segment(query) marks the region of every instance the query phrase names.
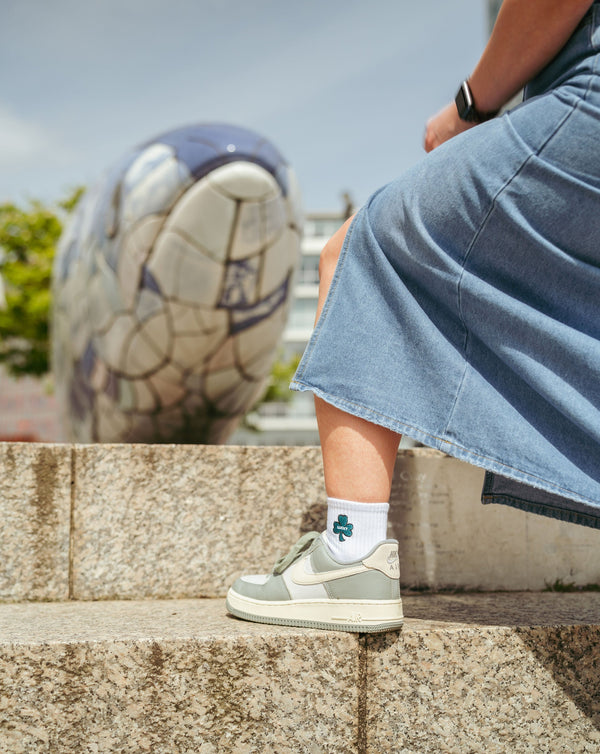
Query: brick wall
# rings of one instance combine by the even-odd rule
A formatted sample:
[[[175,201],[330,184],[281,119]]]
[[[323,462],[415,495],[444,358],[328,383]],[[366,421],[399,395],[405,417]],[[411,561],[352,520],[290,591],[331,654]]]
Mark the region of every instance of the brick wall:
[[[58,442],[63,439],[59,424],[55,397],[52,393],[52,381],[50,377],[39,379],[28,377],[16,379],[8,376],[4,371],[0,369],[0,441],[25,441]]]

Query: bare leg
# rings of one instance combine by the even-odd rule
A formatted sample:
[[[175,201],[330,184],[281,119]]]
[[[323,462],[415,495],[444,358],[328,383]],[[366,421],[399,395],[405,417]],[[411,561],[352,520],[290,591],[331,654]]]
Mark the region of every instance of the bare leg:
[[[327,496],[361,502],[387,502],[389,498],[394,465],[401,436],[388,429],[346,413],[315,397],[315,402],[322,452]]]
[[[393,470],[401,435],[388,429],[346,413],[316,397],[315,403],[323,460],[327,496],[361,502],[385,502],[389,499]],[[330,240],[322,252],[320,263],[320,285],[317,318],[321,312],[335,269],[345,236],[352,219],[351,217]]]

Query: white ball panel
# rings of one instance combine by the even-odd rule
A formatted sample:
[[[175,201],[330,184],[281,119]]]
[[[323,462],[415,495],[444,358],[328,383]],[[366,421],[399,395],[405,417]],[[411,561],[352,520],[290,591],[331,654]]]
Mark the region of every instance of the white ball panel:
[[[118,406],[121,411],[129,412],[135,408],[135,393],[133,385],[131,381],[127,379],[119,379],[118,402]]]
[[[165,220],[164,215],[154,215],[144,218],[136,223],[126,235],[121,253],[130,255],[141,262],[145,261],[160,230]]]
[[[152,251],[146,266],[157,282],[162,294],[171,297],[176,296],[178,288],[178,276],[179,258],[185,242],[182,238],[173,234],[166,234],[162,233],[159,237]]]
[[[171,365],[167,365],[149,378],[149,382],[157,392],[160,406],[166,408],[173,406],[179,402],[184,397],[186,392],[182,384],[182,377],[181,372],[177,370]]]
[[[286,316],[285,307],[281,306],[274,313],[251,328],[243,332],[238,338],[238,353],[242,365],[250,364],[255,359],[257,355],[270,349],[274,350],[278,344],[285,324]]]
[[[207,252],[217,260],[225,259],[230,240],[230,234],[236,211],[236,203],[213,189],[205,177],[192,186],[179,200],[168,217],[164,227],[165,232],[172,230],[182,233]]]
[[[135,393],[135,410],[139,412],[151,412],[156,409],[157,403],[155,393],[151,390],[147,381],[145,380],[136,380],[131,382]]]
[[[302,229],[304,222],[301,193],[297,178],[292,168],[287,166],[288,191],[286,201],[287,216],[289,224],[300,230]]]
[[[98,436],[105,442],[118,442],[123,435],[129,430],[130,423],[126,415],[122,413],[111,399],[102,392],[97,396],[96,407],[96,416],[98,432]]]
[[[271,174],[259,165],[250,162],[236,161],[217,168],[209,174],[208,179],[211,185],[221,192],[235,199],[250,201],[262,201],[274,198],[281,193],[277,182]]]
[[[121,214],[121,223],[125,225],[130,224],[149,214],[165,213],[171,207],[176,199],[193,182],[189,176],[182,176],[180,163],[174,158],[170,158],[159,165],[140,182],[134,185],[130,192],[126,193],[123,199]]]
[[[69,344],[71,357],[75,359],[80,359],[86,349],[90,334],[89,330],[88,319],[89,303],[87,298],[83,293],[76,299],[71,301],[69,311],[71,331]]]
[[[258,354],[253,358],[244,362],[244,373],[253,379],[260,380],[269,374],[272,365],[274,361],[274,356],[273,349],[270,348]]]
[[[165,144],[159,143],[154,143],[149,146],[142,152],[137,157],[127,170],[123,179],[123,187],[125,191],[130,191],[143,180],[162,163],[171,159],[175,156],[173,148]]]
[[[119,282],[112,268],[108,265],[103,256],[97,253],[96,258],[97,267],[99,272],[102,285],[108,304],[109,310],[113,312],[118,312],[125,308],[120,288]]]
[[[166,305],[170,315],[173,328],[176,335],[197,333],[201,331],[196,314],[197,310],[195,307],[174,302],[167,302]]]
[[[217,401],[221,396],[229,394],[240,382],[242,378],[239,371],[234,367],[207,373],[204,380],[204,391],[207,397],[213,401]]]
[[[299,248],[298,235],[288,227],[281,236],[266,250],[259,296],[263,298],[279,288],[294,268]]]
[[[163,310],[144,321],[139,333],[152,344],[156,351],[165,355],[169,353],[172,337],[169,318]]]
[[[121,250],[118,259],[117,266],[117,277],[124,306],[128,309],[133,309],[141,275],[142,260],[131,254],[127,253],[127,248]]]
[[[107,383],[108,375],[108,370],[105,364],[101,360],[97,359],[96,360],[90,376],[90,385],[94,391],[98,392],[103,391]]]
[[[114,313],[114,311],[111,306],[111,301],[109,297],[100,275],[96,274],[92,279],[88,287],[90,327],[93,327],[95,331],[100,331],[105,329],[109,324]]]
[[[214,261],[208,256],[186,245],[181,247],[181,254],[179,263],[177,297],[180,301],[200,304],[205,307],[215,307],[220,300],[222,283],[225,270],[224,266]]]
[[[210,372],[234,366],[236,362],[235,337],[229,337],[218,350],[214,353],[207,366],[208,371]]]
[[[263,202],[245,202],[240,205],[239,213],[230,255],[232,259],[240,259],[258,253],[266,246],[272,244],[283,231],[286,225],[286,214],[283,200],[280,195],[276,197]]]
[[[118,368],[129,377],[140,377],[159,368],[164,361],[165,357],[163,350],[156,347],[153,342],[149,340],[145,337],[143,332],[138,331],[133,336],[128,344],[125,356]]]
[[[222,264],[218,263],[198,250],[177,234],[170,232],[160,234],[147,266],[157,282],[162,293],[170,297],[209,308],[214,307],[219,299],[224,268]]]
[[[174,341],[173,349],[171,357],[172,362],[184,369],[188,369],[193,368],[203,363],[212,350],[218,347],[220,342],[225,334],[221,332],[217,332],[210,334],[204,334],[198,333],[192,336],[179,335]]]
[[[142,322],[148,318],[154,316],[164,308],[164,302],[160,295],[148,289],[142,289],[139,294],[135,310],[135,314],[139,321]]]
[[[137,328],[137,320],[129,314],[117,315],[109,328],[104,335],[98,337],[96,341],[97,347],[97,352],[107,365],[113,369],[127,371],[124,369],[126,362],[125,355],[126,345]]]

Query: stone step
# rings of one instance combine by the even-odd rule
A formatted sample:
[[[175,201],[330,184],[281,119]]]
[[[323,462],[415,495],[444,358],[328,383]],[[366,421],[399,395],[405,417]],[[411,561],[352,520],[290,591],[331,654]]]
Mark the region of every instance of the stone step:
[[[253,447],[150,445],[53,445],[0,442],[0,601],[129,599],[222,597],[239,573],[265,571],[306,531],[325,528],[325,496],[319,447]],[[579,585],[600,583],[600,532],[499,506],[483,506],[479,501],[483,471],[429,449],[406,449],[398,454],[391,499],[389,535],[400,540],[401,580],[404,585],[426,589],[541,590],[557,581]]]
[[[0,604],[0,751],[14,753],[131,752],[215,754],[266,752],[370,754],[385,752],[570,752],[599,752],[600,748],[600,594],[506,593],[405,596],[406,623],[401,630],[375,636],[252,624],[226,616],[223,599]]]

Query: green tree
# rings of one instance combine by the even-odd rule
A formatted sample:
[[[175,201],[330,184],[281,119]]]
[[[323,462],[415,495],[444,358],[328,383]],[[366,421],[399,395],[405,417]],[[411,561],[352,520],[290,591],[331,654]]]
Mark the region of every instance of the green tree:
[[[83,189],[79,187],[54,209],[34,200],[24,208],[11,203],[0,204],[0,361],[11,375],[43,375],[49,371],[49,323],[51,300],[51,274],[56,247],[62,231],[64,218],[74,209],[83,193]]]
[[[289,384],[297,369],[301,356],[297,354],[293,354],[288,360],[284,360],[280,354],[272,366],[269,382],[265,392],[258,404],[273,402],[289,402],[293,396],[292,392],[289,388]]]

